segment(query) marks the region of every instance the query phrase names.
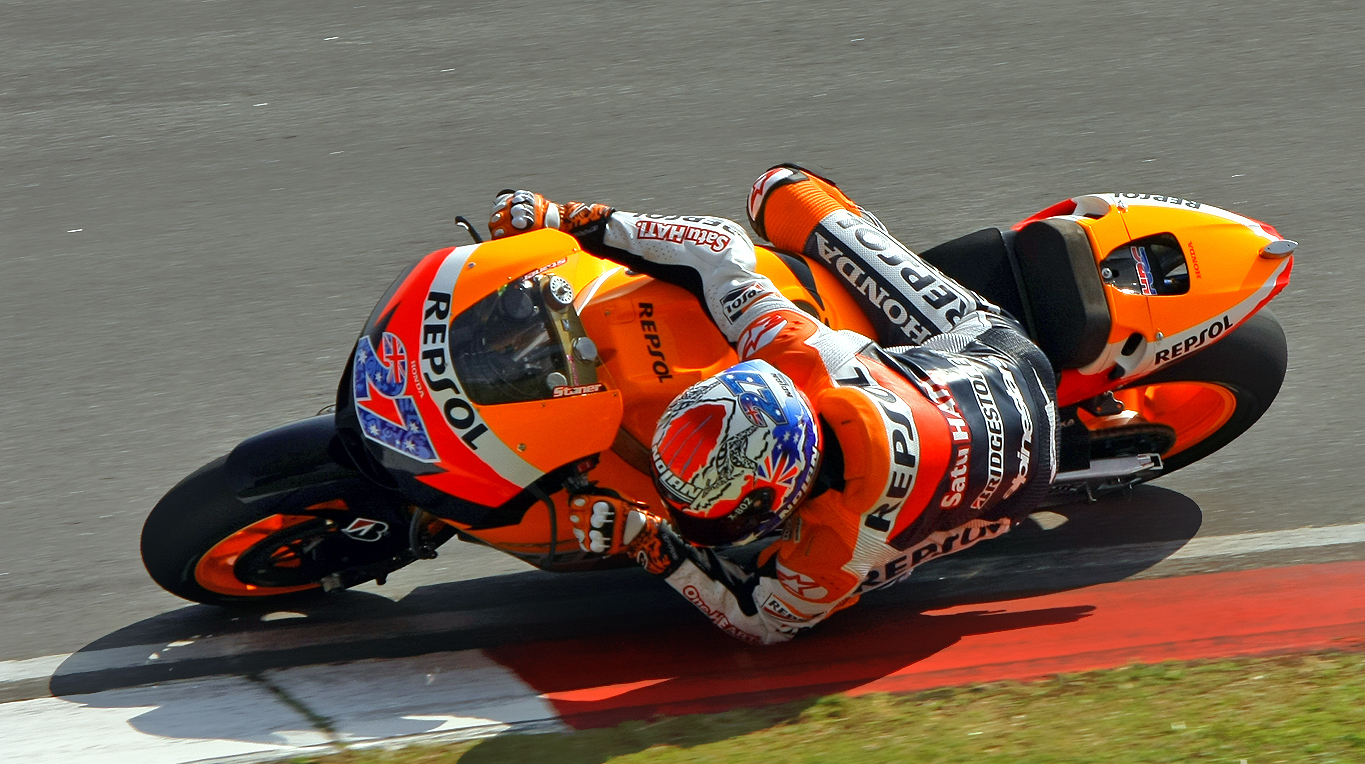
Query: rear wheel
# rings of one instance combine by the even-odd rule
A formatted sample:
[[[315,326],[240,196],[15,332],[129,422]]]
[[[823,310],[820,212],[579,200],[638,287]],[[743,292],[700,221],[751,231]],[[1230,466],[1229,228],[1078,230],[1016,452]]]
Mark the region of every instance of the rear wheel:
[[[1081,411],[1077,414],[1090,431],[1092,459],[1141,453],[1161,453],[1165,475],[1208,456],[1243,434],[1267,411],[1282,385],[1287,363],[1287,345],[1282,327],[1269,311],[1262,310],[1215,344],[1114,393],[1115,398],[1124,405],[1124,413],[1100,418]]]
[[[141,546],[144,563],[151,577],[166,590],[188,600],[226,606],[315,596],[328,589],[349,587],[384,575],[413,561],[407,522],[413,511],[391,494],[356,481],[338,481],[330,498],[319,500],[315,492],[307,501],[291,501],[289,496],[249,503],[241,500],[230,490],[222,457],[185,478],[158,503],[144,524]],[[419,530],[426,546],[435,547],[453,534],[451,527],[427,515],[429,522]]]

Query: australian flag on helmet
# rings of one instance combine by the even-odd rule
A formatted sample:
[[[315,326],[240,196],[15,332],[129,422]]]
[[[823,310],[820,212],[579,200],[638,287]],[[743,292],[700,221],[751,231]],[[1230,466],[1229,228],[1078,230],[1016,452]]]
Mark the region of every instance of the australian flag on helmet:
[[[669,405],[655,433],[652,450],[655,482],[679,532],[689,541],[706,547],[749,543],[774,530],[809,493],[819,466],[821,442],[820,426],[805,397],[788,377],[765,361],[749,359],[687,389]]]

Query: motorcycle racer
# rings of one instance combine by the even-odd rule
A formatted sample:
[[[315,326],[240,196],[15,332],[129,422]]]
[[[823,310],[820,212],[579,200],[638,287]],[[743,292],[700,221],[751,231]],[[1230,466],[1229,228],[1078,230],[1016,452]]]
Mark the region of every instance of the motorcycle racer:
[[[1055,475],[1055,374],[1046,359],[1011,316],[927,265],[823,175],[794,165],[780,165],[758,177],[747,201],[749,223],[777,248],[816,260],[842,277],[877,330],[877,342],[852,332],[831,330],[798,308],[757,272],[754,247],[743,227],[722,218],[637,214],[574,201],[561,206],[529,191],[503,191],[496,198],[489,226],[495,238],[551,226],[571,233],[585,250],[692,291],[738,354],[741,363],[688,389],[671,404],[656,429],[652,450],[656,486],[669,509],[673,526],[608,487],[597,487],[570,499],[575,535],[587,551],[628,554],[685,596],[723,630],[751,644],[782,642],[857,601],[861,593],[902,580],[919,564],[1002,534],[1035,506]],[[746,543],[780,528],[782,536],[746,566],[717,555],[712,548]]]

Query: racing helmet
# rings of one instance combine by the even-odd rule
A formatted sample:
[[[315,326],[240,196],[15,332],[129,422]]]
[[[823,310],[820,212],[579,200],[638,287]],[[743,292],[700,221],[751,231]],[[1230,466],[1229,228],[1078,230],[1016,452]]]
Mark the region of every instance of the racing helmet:
[[[652,445],[653,479],[679,533],[697,546],[730,546],[751,542],[775,530],[809,493],[820,465],[822,446],[820,425],[806,397],[788,377],[763,360],[747,360],[690,387],[669,404],[655,431]]]

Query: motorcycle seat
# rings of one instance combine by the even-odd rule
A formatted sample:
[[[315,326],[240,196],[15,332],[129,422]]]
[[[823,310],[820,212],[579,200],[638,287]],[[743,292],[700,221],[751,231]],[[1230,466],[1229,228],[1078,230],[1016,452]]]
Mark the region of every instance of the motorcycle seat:
[[[1112,322],[1095,258],[1084,229],[1073,221],[1058,219],[1035,220],[1018,232],[991,227],[942,243],[920,254],[923,258],[958,282],[984,296],[1021,322],[1056,370],[1081,367],[1097,358],[1106,345]]]

